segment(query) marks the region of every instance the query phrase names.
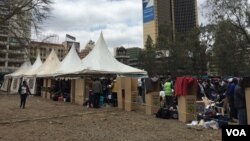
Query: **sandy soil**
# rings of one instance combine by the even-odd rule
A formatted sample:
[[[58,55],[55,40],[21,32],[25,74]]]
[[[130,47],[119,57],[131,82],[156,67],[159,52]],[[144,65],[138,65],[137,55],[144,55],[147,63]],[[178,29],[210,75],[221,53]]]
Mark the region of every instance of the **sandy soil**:
[[[221,140],[221,131],[219,130],[205,129],[199,130],[187,128],[185,124],[176,120],[157,119],[153,116],[149,116],[139,112],[125,112],[113,107],[109,108],[92,109],[70,103],[58,102],[47,100],[40,97],[28,97],[26,108],[21,110],[19,107],[19,95],[0,95],[0,141],[162,141],[217,141]]]

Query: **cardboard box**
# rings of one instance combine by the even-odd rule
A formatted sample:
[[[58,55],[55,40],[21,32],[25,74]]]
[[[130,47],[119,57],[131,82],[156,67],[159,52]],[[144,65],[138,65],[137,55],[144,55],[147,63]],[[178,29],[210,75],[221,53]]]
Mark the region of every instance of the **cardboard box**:
[[[159,92],[150,92],[152,93],[147,93],[145,98],[146,106],[146,114],[148,115],[152,115],[156,113],[157,113],[158,109],[159,111],[160,105],[160,99]]]
[[[75,80],[71,80],[71,84],[70,95],[71,103],[75,103]]]
[[[76,79],[75,82],[75,86],[73,91],[75,92],[75,100],[74,98],[75,103],[79,105],[83,105],[83,104],[85,100],[84,101],[85,93],[85,88],[84,90],[85,86],[85,80],[83,79]]]
[[[246,88],[245,91],[246,104],[246,108],[247,116],[248,125],[250,125],[250,88]]]
[[[178,99],[178,113],[179,121],[185,122],[189,122],[196,119],[196,96],[194,95],[188,95],[184,96],[179,96]]]
[[[121,86],[125,83],[123,83],[124,79],[123,77],[117,77],[116,82],[115,81],[114,87],[112,91],[117,93],[117,97],[118,107],[120,109],[125,109],[125,94],[123,90],[122,89],[123,86]]]
[[[131,78],[127,77],[124,78],[125,82],[125,90],[124,88],[125,92],[125,111],[132,111],[132,90],[131,87],[132,89],[131,84],[132,86],[131,82]]]
[[[46,91],[42,90],[41,93],[42,97],[44,98],[48,97],[46,95]]]
[[[48,92],[47,91],[46,98],[50,100],[51,98],[51,94],[52,93]]]

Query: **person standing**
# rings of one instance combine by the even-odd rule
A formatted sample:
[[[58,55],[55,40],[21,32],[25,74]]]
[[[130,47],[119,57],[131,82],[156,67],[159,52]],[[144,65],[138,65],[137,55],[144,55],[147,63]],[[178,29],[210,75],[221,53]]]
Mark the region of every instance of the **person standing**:
[[[164,85],[165,97],[165,105],[170,106],[171,105],[173,101],[172,100],[172,88],[171,83],[169,79],[168,78]]]
[[[138,96],[142,96],[142,82],[141,78],[138,78],[138,83],[137,81],[138,87]]]
[[[19,88],[19,92],[18,90],[20,97],[20,108],[23,108],[24,110],[25,106],[25,105],[28,94],[32,94],[31,93],[26,81],[23,81],[23,83]]]
[[[96,78],[93,83],[92,87],[92,91],[94,95],[94,108],[98,108],[99,107],[100,95],[101,95],[103,91],[102,90],[102,85],[100,81]]]
[[[243,89],[242,88],[242,80],[239,80],[239,81],[235,88],[234,95],[234,106],[237,110],[237,116],[239,121],[239,125],[247,125],[246,111],[245,98],[245,94]]]
[[[230,121],[234,122],[233,121],[233,118],[236,118],[236,110],[234,106],[235,105],[234,102],[234,98],[235,86],[236,86],[238,82],[236,78],[233,78],[229,84],[227,88],[226,96],[227,96],[229,107],[229,117]]]

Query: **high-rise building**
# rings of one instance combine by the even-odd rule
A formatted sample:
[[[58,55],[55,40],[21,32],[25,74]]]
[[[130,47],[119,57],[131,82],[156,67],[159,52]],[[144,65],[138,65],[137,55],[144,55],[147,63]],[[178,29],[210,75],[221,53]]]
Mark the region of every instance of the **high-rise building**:
[[[28,42],[30,38],[30,35],[31,27],[29,23],[21,24],[18,16],[14,15],[10,20],[4,20],[4,19],[10,11],[9,10],[12,5],[9,4],[9,1],[4,0],[0,0],[0,17],[1,15],[0,24],[0,76],[3,76],[3,74],[10,73],[14,71],[18,68],[19,68],[22,63],[27,59],[27,52],[28,54],[26,47],[28,46]],[[31,14],[27,13],[23,13],[22,18],[24,20],[28,22],[29,16],[31,16]]]
[[[172,37],[170,37],[174,39],[175,33],[178,32],[182,33],[187,31],[192,28],[196,27],[198,25],[197,4],[197,0],[142,0],[143,4],[143,28],[144,32],[143,36],[144,40],[144,45],[149,35],[152,40],[154,44],[156,41],[159,35],[159,27],[161,24],[168,25],[172,28],[173,32]]]

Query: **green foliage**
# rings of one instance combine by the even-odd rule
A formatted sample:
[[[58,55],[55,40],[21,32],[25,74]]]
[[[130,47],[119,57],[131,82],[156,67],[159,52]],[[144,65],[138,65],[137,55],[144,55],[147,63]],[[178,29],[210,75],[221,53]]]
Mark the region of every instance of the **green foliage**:
[[[232,26],[237,29],[238,34],[241,34],[244,39],[245,37],[245,39],[250,46],[250,38],[249,34],[250,24],[250,5],[249,0],[208,0],[205,2],[207,2],[205,6],[206,9],[212,12],[207,13],[207,17],[209,17],[211,23],[216,24],[220,22],[221,21],[225,21]]]
[[[159,29],[160,29],[159,33],[161,33],[158,38],[157,43],[158,41],[157,45],[159,45],[158,50],[166,50],[169,52],[169,56],[166,56],[162,58],[161,66],[164,66],[168,71],[163,72],[166,76],[166,73],[173,75],[171,76],[190,75],[196,75],[203,74],[206,70],[206,58],[204,58],[205,51],[205,47],[200,44],[199,38],[200,34],[200,30],[197,28],[192,29],[189,31],[185,33],[175,33],[173,37],[173,32],[172,27],[168,24],[164,24],[162,25],[161,25]]]
[[[155,62],[156,54],[153,42],[151,37],[149,36],[148,35],[146,42],[145,47],[146,45],[146,50],[145,50],[141,52],[140,51],[139,58],[139,63],[141,68],[145,69],[148,73],[149,76],[154,76],[156,73],[155,64],[154,66]]]
[[[182,75],[203,75],[206,70],[206,58],[204,58],[205,54],[205,46],[201,45],[199,40],[200,30],[197,28],[193,29],[188,32],[180,34],[176,33],[174,37],[172,28],[170,24],[165,23],[159,26],[159,35],[157,41],[155,45],[152,43],[152,39],[148,36],[145,46],[146,49],[141,53],[140,57],[141,67],[148,71],[149,75],[160,75],[166,76],[170,75],[174,77]]]
[[[216,61],[218,65],[219,73],[222,75],[229,75],[233,76],[234,75],[238,75],[246,69],[247,67],[244,53],[246,53],[246,50],[244,38],[242,38],[242,34],[240,34],[236,31],[239,30],[230,24],[231,23],[225,22],[219,22],[215,30],[215,34],[214,53],[215,61]]]
[[[205,7],[210,12],[206,14],[212,24],[203,29],[207,30],[202,33],[209,33],[205,35],[210,38],[204,38],[204,45],[211,46],[213,50],[210,56],[210,64],[211,62],[215,68],[216,66],[219,75],[228,75],[235,76],[233,75],[241,76],[249,74],[248,72],[249,68],[249,58],[250,38],[249,34],[250,28],[250,4],[248,0],[207,0]]]

